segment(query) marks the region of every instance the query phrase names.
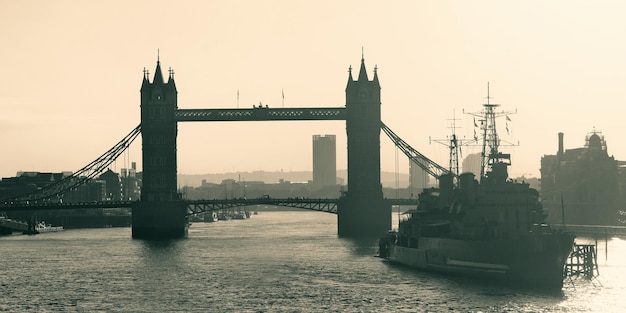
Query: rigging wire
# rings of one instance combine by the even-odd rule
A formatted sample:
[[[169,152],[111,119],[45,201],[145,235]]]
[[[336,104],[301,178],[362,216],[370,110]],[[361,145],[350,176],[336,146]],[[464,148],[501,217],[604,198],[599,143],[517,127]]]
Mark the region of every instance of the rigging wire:
[[[395,182],[396,196],[397,200],[399,197],[399,167],[398,162],[398,147],[395,147]]]

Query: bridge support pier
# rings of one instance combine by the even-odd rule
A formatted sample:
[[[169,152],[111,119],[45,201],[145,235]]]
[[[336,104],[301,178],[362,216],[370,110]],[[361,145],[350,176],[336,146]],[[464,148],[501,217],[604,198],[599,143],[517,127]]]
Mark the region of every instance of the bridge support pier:
[[[339,199],[337,208],[338,218],[338,237],[360,238],[371,237],[379,237],[391,229],[391,203],[383,198],[361,197],[356,197],[348,195]]]
[[[181,201],[142,201],[132,208],[132,237],[135,239],[166,239],[185,238],[188,234],[188,221],[186,215],[186,204]]]

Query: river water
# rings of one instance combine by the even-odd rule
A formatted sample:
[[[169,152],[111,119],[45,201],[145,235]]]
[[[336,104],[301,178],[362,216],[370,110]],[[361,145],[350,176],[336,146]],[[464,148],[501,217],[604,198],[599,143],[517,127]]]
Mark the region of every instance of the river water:
[[[192,224],[187,240],[156,241],[131,240],[131,228],[82,229],[31,236],[19,235],[0,237],[0,312],[626,312],[626,240],[614,238],[608,241],[608,258],[605,260],[604,241],[600,241],[598,254],[600,276],[592,281],[578,280],[567,282],[561,293],[548,294],[537,291],[520,289],[458,277],[449,277],[422,272],[389,264],[376,257],[377,243],[373,240],[356,241],[338,238],[336,234],[336,215],[310,211],[287,211],[283,212],[261,212],[250,219]]]

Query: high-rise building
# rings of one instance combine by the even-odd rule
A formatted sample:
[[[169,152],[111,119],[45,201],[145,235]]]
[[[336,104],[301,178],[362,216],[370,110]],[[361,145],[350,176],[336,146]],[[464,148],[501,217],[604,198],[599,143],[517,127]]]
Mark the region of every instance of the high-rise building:
[[[475,153],[467,155],[463,160],[462,163],[462,169],[461,173],[469,172],[473,173],[476,177],[480,177],[482,165],[482,158],[481,153]]]
[[[313,185],[318,188],[321,188],[327,186],[332,186],[337,184],[336,163],[336,135],[313,135]]]

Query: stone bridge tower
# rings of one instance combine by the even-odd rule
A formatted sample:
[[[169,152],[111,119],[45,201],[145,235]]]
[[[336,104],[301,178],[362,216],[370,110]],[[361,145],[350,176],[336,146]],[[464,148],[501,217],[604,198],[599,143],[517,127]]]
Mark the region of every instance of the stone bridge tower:
[[[341,198],[338,205],[338,235],[344,237],[380,236],[391,228],[391,204],[384,200],[380,176],[380,149],[381,107],[380,86],[375,68],[373,80],[369,82],[363,58],[362,60],[357,81],[353,79],[351,68],[346,89],[346,119],[348,166],[348,190]]]
[[[176,153],[177,131],[177,121],[175,115],[177,108],[177,91],[172,71],[170,70],[167,83],[164,81],[159,61],[158,59],[153,81],[150,83],[147,70],[145,71],[141,88],[141,123],[142,145],[142,182],[141,201],[132,211],[132,238],[150,239],[187,237],[187,221],[185,215],[186,207],[177,191],[177,157]]]

